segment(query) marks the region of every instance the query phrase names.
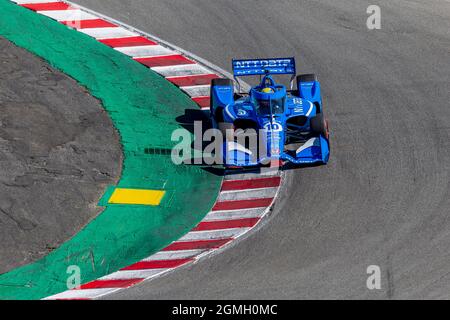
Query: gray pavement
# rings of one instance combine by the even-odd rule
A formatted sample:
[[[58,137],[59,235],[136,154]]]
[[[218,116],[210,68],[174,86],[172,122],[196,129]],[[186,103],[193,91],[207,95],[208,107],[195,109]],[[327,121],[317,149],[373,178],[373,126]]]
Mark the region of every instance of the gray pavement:
[[[34,261],[48,253],[77,232],[102,210],[96,205],[107,185],[114,184],[120,175],[122,156],[118,135],[114,129],[111,121],[99,102],[73,80],[60,72],[53,69],[45,62],[28,52],[15,46],[4,39],[0,38],[0,245],[0,273]]]
[[[202,0],[146,1],[142,0],[75,0],[79,3],[158,36],[229,70],[231,58],[296,56],[299,72],[314,72],[321,78],[324,100],[332,131],[332,153],[330,165],[323,167],[289,171],[284,194],[277,204],[269,222],[250,237],[222,254],[156,280],[120,292],[111,297],[125,299],[279,299],[359,299],[450,298],[450,191],[449,187],[450,127],[450,2],[442,0],[416,1],[377,1],[382,11],[382,30],[370,31],[366,28],[366,9],[373,1],[340,0],[218,1]],[[371,291],[366,288],[368,265],[379,265],[382,272],[382,289]]]

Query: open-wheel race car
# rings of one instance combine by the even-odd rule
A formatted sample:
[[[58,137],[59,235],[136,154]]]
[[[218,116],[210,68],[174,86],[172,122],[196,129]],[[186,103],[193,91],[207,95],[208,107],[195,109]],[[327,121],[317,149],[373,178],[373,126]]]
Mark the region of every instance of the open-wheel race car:
[[[265,165],[273,161],[290,162],[295,165],[306,164],[327,164],[330,155],[328,122],[324,116],[320,85],[314,74],[305,74],[296,76],[295,58],[274,58],[272,59],[257,59],[233,60],[233,72],[237,85],[231,79],[213,79],[211,83],[211,105],[210,110],[212,126],[223,133],[223,143],[222,154],[224,165],[230,167],[244,167]],[[260,76],[260,83],[250,89],[248,93],[235,92],[235,87],[241,88],[238,77],[244,76]],[[291,75],[291,87],[289,91],[284,85],[275,82],[272,75]],[[296,78],[297,87],[293,90],[294,78]]]

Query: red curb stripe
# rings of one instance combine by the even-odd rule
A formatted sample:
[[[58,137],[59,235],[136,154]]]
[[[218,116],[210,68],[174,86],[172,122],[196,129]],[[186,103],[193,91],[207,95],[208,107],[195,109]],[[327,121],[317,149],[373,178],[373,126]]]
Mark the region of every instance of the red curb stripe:
[[[210,97],[208,96],[204,96],[200,97],[196,97],[191,99],[198,104],[201,108],[209,108],[210,106]]]
[[[134,264],[125,268],[121,269],[122,271],[133,270],[155,269],[159,269],[174,268],[180,266],[189,262],[193,260],[194,259],[188,258],[190,259],[183,259],[163,260],[141,261]]]
[[[260,199],[237,200],[217,202],[211,211],[229,210],[248,209],[252,208],[269,207],[273,200],[273,198],[264,198]]]
[[[88,20],[83,20],[65,21],[61,21],[62,24],[75,27],[78,29],[92,28],[113,27],[118,27],[118,26],[105,20],[101,19],[90,19]]]
[[[215,230],[224,229],[241,228],[245,228],[252,227],[257,224],[260,219],[261,218],[244,218],[242,219],[214,221],[201,222],[196,228],[195,228],[191,231],[198,231]]]
[[[117,38],[107,39],[103,39],[97,40],[111,47],[129,47],[133,46],[152,45],[156,45],[157,43],[146,38],[141,36],[136,36],[132,37]]]
[[[62,10],[66,10],[73,7],[70,6],[70,5],[63,2],[51,2],[47,3],[38,3],[20,4],[20,6],[22,6],[31,10],[36,11],[41,11]]]
[[[281,177],[270,177],[268,178],[261,178],[246,180],[227,180],[223,181],[221,191],[243,190],[250,189],[269,188],[278,187],[281,182]]]
[[[187,241],[183,241],[175,242],[170,245],[161,251],[176,251],[181,250],[210,249],[217,249],[221,247],[227,243],[233,240],[233,238],[228,238],[224,239],[204,240]]]
[[[144,280],[145,279],[139,278],[135,279],[113,280],[96,280],[88,283],[81,286],[80,289],[92,289],[111,288],[126,288],[136,284]]]
[[[195,62],[187,58],[182,55],[176,54],[173,55],[159,56],[154,57],[140,58],[133,59],[151,68],[152,67],[156,67],[171,66],[189,64],[195,64]]]
[[[221,78],[217,75],[213,74],[206,74],[202,75],[185,76],[177,77],[168,77],[165,79],[169,81],[180,87],[187,86],[204,85],[208,85],[210,84],[212,79]]]

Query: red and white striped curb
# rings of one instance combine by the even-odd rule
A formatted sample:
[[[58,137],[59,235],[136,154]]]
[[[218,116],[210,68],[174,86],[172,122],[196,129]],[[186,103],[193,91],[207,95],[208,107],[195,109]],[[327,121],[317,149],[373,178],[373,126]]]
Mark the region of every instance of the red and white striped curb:
[[[194,229],[159,252],[127,267],[98,279],[84,284],[79,288],[66,291],[46,298],[50,300],[61,299],[94,299],[160,276],[178,268],[197,261],[201,258],[223,249],[254,228],[269,211],[278,193],[282,179],[280,171],[276,167],[260,171],[225,175],[219,195],[213,208]],[[178,48],[169,45],[161,40],[107,17],[71,3],[55,0],[11,0],[19,5],[56,20],[68,26],[88,35],[143,64],[164,77],[186,93],[204,110],[209,109],[209,95],[211,79],[228,76],[226,72]]]
[[[75,4],[57,0],[11,0],[19,5],[51,18],[78,31],[88,35],[141,63],[164,77],[185,92],[203,110],[209,110],[210,104],[210,85],[211,79],[223,77],[225,72],[219,72],[217,67],[215,71],[180,51],[170,47],[166,44],[151,38],[146,34],[141,33],[114,20],[96,14]]]

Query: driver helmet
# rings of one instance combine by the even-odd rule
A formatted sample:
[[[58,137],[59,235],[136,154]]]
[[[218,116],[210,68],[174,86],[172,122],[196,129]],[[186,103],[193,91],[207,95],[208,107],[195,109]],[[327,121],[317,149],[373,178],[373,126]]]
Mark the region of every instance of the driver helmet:
[[[275,92],[273,89],[269,87],[266,87],[261,90],[262,93],[271,94]]]

